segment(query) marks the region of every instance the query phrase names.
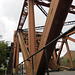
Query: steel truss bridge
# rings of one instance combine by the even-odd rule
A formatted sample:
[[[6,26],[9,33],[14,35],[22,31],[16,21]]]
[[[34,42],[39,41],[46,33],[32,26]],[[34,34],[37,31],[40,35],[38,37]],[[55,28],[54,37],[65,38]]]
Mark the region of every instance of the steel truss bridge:
[[[19,21],[18,26],[16,31],[14,31],[14,38],[13,53],[12,58],[13,56],[12,61],[13,61],[11,65],[12,65],[12,68],[9,70],[12,70],[12,74],[14,74],[14,68],[16,74],[19,73],[19,66],[21,70],[22,68],[22,74],[25,70],[26,75],[44,75],[46,71],[47,73],[47,75],[49,75],[49,69],[53,70],[64,69],[69,70],[74,68],[74,65],[72,61],[72,57],[71,56],[69,47],[67,39],[68,40],[69,40],[75,43],[75,38],[69,37],[74,34],[75,34],[75,21],[73,21],[65,22],[65,20],[67,16],[68,13],[75,15],[75,6],[71,4],[73,0],[24,0],[24,2],[21,14]],[[39,26],[35,27],[34,10],[34,5],[36,5],[47,18],[44,26]],[[59,65],[59,59],[64,43],[65,43],[68,54],[68,55],[70,62],[71,66],[70,68],[68,67],[63,66]],[[61,31],[64,25],[65,26],[69,26],[72,25],[72,28],[67,31],[64,33],[61,32]],[[19,64],[19,51],[21,51],[23,56],[24,61]],[[23,29],[24,24],[26,20],[26,19],[28,15],[28,27],[27,29]],[[61,42],[60,48],[58,49],[56,49],[57,42]],[[43,7],[45,7],[49,8],[48,14],[46,11]],[[41,31],[42,28],[43,30],[43,32],[39,32]],[[58,50],[58,54],[56,53]],[[59,40],[62,39],[61,41]],[[24,67],[26,68],[23,68]]]

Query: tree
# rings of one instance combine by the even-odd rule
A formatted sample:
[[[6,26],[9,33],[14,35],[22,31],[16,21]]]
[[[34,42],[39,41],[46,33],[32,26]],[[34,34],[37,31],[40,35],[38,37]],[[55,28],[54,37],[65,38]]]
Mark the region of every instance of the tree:
[[[6,65],[6,58],[7,60],[6,55],[8,46],[7,43],[6,43],[2,41],[0,41],[0,68],[2,64],[5,65]]]

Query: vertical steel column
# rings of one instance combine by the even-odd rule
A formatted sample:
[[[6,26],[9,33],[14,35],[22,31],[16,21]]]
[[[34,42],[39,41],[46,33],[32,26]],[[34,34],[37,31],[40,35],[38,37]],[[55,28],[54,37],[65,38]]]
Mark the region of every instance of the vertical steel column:
[[[66,39],[65,42],[67,49],[68,54],[71,65],[72,68],[74,68],[74,64],[73,64],[70,52],[69,47]]]
[[[60,47],[59,52],[57,56],[57,62],[58,60],[60,55],[63,47],[64,42],[63,39]]]
[[[16,48],[16,34],[15,36],[16,30],[14,33],[14,47],[13,54],[13,58],[12,69],[12,74],[14,72],[14,68],[15,60]]]
[[[28,42],[30,54],[31,55],[36,52],[36,39],[35,30],[35,26],[34,13],[34,0],[28,0]],[[36,63],[35,60],[35,56],[33,57],[34,67],[35,68],[34,71],[36,69],[35,66],[36,68],[35,63]],[[31,63],[32,63],[32,62],[31,61]],[[32,64],[31,65],[32,67]]]
[[[28,41],[30,53],[32,54],[36,52],[36,40],[35,36],[36,38],[35,33],[35,27],[34,14],[34,0],[28,0],[28,24],[29,22],[28,27],[28,37],[29,43]]]
[[[19,63],[19,44],[18,35],[17,38],[17,46],[16,57],[16,67],[17,65],[16,69],[16,73],[18,73],[18,66],[17,66]]]

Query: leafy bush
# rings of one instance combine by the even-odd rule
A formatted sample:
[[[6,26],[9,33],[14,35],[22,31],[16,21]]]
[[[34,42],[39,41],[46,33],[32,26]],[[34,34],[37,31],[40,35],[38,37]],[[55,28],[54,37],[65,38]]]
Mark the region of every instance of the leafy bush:
[[[0,41],[0,67],[2,67],[2,63],[4,65],[6,65],[6,61],[7,57],[6,59],[7,47],[8,47],[7,43],[6,43],[2,41]]]
[[[0,69],[0,75],[4,75],[5,74],[5,70]]]

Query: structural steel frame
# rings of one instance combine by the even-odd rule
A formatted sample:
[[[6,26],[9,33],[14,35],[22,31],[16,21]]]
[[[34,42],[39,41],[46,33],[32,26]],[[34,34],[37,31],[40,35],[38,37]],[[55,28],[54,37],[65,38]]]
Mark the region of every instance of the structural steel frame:
[[[16,67],[16,71],[18,73],[18,67],[16,67],[19,64],[19,50],[21,48],[21,52],[22,52],[23,58],[25,60],[27,61],[24,64],[25,65],[25,69],[26,69],[26,75],[40,75],[41,74],[41,75],[44,75],[45,74],[46,69],[48,70],[47,66],[52,69],[64,68],[65,69],[68,69],[64,67],[61,67],[61,66],[57,65],[57,61],[58,61],[60,55],[62,50],[64,42],[66,44],[67,50],[68,51],[69,59],[70,59],[71,67],[74,68],[74,66],[72,60],[68,44],[67,42],[67,39],[71,40],[71,41],[75,42],[75,39],[73,39],[73,38],[69,37],[71,35],[75,33],[75,30],[65,35],[65,37],[62,38],[62,41],[57,58],[55,54],[55,45],[56,45],[57,41],[54,42],[49,46],[45,49],[47,53],[45,53],[44,51],[41,51],[40,53],[36,54],[34,57],[32,55],[35,54],[37,52],[37,50],[39,51],[42,48],[47,44],[60,35],[63,26],[64,26],[64,23],[68,13],[75,14],[74,8],[75,9],[75,6],[74,5],[71,5],[72,2],[72,0],[48,0],[48,3],[45,3],[44,1],[40,1],[40,0],[38,1],[38,0],[24,0],[23,8],[22,9],[21,15],[19,20],[18,27],[17,27],[17,30],[14,32],[14,53],[13,53],[13,64],[12,63],[13,67],[12,67],[12,72],[14,72],[14,69]],[[35,18],[34,18],[34,5],[37,5],[37,6],[44,6],[49,8],[49,11],[47,15],[46,11],[41,7],[41,8],[39,7],[40,9],[42,8],[43,10],[40,11],[44,12],[45,15],[47,16],[46,22],[44,27],[43,33],[37,33],[35,29]],[[24,32],[22,29],[23,28],[24,23],[28,14],[28,29],[26,29],[25,33],[27,33],[27,37],[25,37],[26,35],[25,36],[23,36],[22,31]],[[75,23],[74,21],[68,22],[66,23],[66,25],[70,23]],[[39,42],[39,47],[37,43],[36,40],[40,40],[40,42]],[[41,38],[38,37],[38,39],[36,35],[38,35],[41,36]],[[33,57],[28,60],[27,60],[31,56]],[[51,56],[53,56],[53,60],[51,59]],[[47,58],[47,62],[45,62]],[[45,55],[46,55],[46,58],[45,58]],[[16,63],[16,66],[15,66],[15,63]],[[43,27],[41,26],[41,28]],[[36,27],[38,29],[38,27]],[[38,46],[38,49],[37,46]],[[39,59],[38,59],[39,56]],[[45,64],[48,64],[48,65]],[[47,55],[46,54],[47,54]]]

